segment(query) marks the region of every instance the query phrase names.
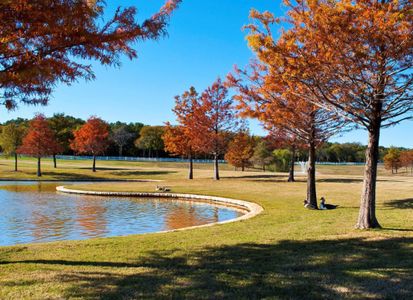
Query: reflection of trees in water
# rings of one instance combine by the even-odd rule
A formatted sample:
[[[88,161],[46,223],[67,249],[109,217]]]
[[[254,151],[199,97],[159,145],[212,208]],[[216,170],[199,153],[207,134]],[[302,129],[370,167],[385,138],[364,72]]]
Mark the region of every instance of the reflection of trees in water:
[[[28,184],[24,183],[16,184],[10,184],[0,185],[0,189],[16,193],[27,193],[38,192],[36,193],[45,192],[55,192],[57,184],[53,183],[45,183],[39,182],[31,184],[33,183]]]
[[[205,224],[207,223],[218,222],[218,207],[210,207],[213,211],[212,216],[203,214],[199,211],[198,211],[195,205],[191,203],[187,205],[178,204],[170,207],[165,217],[165,230],[170,230],[199,225]]]
[[[4,232],[0,244],[5,245],[19,243],[53,241],[55,240],[74,239],[132,234],[163,230],[176,229],[216,222],[221,218],[225,218],[225,213],[221,213],[222,208],[200,203],[169,199],[115,198],[107,198],[96,196],[81,196],[60,194],[55,192],[56,183],[44,183],[40,184],[23,183],[19,184],[0,186],[0,204],[6,211],[2,220],[0,217],[0,231]]]
[[[32,224],[31,228],[32,236],[37,240],[41,240],[50,237],[64,237],[67,235],[68,227],[68,223],[70,223],[71,218],[64,213],[58,212],[51,214],[50,211],[37,211],[32,214],[30,219]]]
[[[88,201],[86,200],[76,207],[77,212],[76,217],[76,221],[79,226],[83,229],[82,235],[91,236],[100,236],[107,232],[107,223],[105,215],[107,211],[105,204],[100,201]]]

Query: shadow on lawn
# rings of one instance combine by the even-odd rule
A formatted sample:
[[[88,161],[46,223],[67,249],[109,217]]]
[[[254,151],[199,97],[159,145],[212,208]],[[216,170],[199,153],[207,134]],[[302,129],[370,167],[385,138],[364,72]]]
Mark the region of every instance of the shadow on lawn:
[[[115,169],[97,168],[97,172],[93,173],[91,169],[89,174],[82,173],[80,174],[67,172],[55,171],[57,172],[51,171],[42,172],[43,176],[49,176],[55,179],[60,180],[86,181],[88,180],[92,181],[96,180],[115,181],[123,178],[108,178],[108,173],[105,173],[100,176],[99,171],[110,170],[117,170]],[[126,176],[143,176],[162,175],[170,174],[172,173],[177,173],[173,171],[117,171],[109,173],[111,175],[115,175],[119,177]]]
[[[363,179],[359,178],[324,178],[320,179],[317,179],[317,182],[336,183],[362,183],[363,181]],[[377,179],[377,182],[402,182],[404,181],[400,181],[391,179]]]
[[[115,172],[111,173],[111,174],[119,176],[145,176],[160,175],[164,175],[178,173],[175,171],[145,171],[138,170],[134,171],[127,171]]]
[[[97,176],[85,174],[79,174],[67,172],[53,171],[42,172],[43,177],[44,176],[48,176],[52,177],[56,180],[71,180],[75,181],[77,180],[81,181],[90,180],[101,180],[108,179],[104,177],[97,175]]]
[[[65,291],[64,297],[78,297],[108,299],[162,298],[218,299],[254,299],[271,297],[303,299],[322,298],[335,299],[339,298],[374,299],[410,299],[413,294],[413,257],[412,252],[413,238],[394,238],[382,240],[355,239],[314,241],[282,241],[276,244],[256,244],[250,243],[204,249],[190,254],[180,255],[178,251],[166,252],[153,252],[135,262],[104,262],[52,260],[4,261],[0,264],[29,263],[38,264],[36,268],[49,270],[52,265],[75,266],[73,270],[65,270],[65,275],[57,276],[56,281],[69,283],[72,287]],[[8,286],[19,283],[11,281],[6,283]],[[126,271],[129,275],[119,274]],[[105,268],[97,270],[96,266]]]
[[[257,175],[251,175],[231,176],[221,176],[222,179],[233,179],[235,180],[240,179],[244,179],[248,181],[257,182],[287,182],[288,178],[288,175],[271,175],[259,174]],[[296,177],[296,181],[299,182],[301,181],[304,182],[304,179],[297,179]]]
[[[116,171],[120,170],[118,171],[125,170],[130,170],[130,168],[111,167],[96,167],[96,170],[99,171],[99,170],[102,171]],[[92,170],[92,167],[80,167],[77,169],[86,170]]]
[[[406,199],[394,200],[386,202],[384,203],[385,207],[387,207],[399,209],[413,209],[413,198],[409,198],[411,199]]]

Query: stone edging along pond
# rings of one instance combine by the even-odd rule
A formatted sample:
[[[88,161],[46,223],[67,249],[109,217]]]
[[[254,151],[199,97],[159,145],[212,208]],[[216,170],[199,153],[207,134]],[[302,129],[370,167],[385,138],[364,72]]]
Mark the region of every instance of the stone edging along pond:
[[[107,192],[89,191],[70,189],[63,186],[57,186],[56,190],[63,193],[83,195],[104,196],[136,197],[168,198],[200,202],[204,202],[231,207],[248,212],[243,215],[234,219],[224,221],[188,227],[160,232],[168,232],[191,229],[212,226],[212,225],[229,223],[249,219],[261,213],[264,209],[258,204],[242,200],[227,198],[201,195],[172,193],[164,192],[160,193],[140,192]]]

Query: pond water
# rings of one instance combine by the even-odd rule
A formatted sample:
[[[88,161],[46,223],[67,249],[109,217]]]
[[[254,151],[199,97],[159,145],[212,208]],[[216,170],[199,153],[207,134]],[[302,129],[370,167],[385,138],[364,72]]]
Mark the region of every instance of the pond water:
[[[119,197],[88,196],[57,193],[55,188],[63,183],[19,182],[0,182],[0,245],[12,245],[24,243],[44,242],[66,240],[77,240],[98,237],[106,237],[145,233],[168,230],[229,220],[240,216],[244,213],[231,208],[202,203],[166,199]]]

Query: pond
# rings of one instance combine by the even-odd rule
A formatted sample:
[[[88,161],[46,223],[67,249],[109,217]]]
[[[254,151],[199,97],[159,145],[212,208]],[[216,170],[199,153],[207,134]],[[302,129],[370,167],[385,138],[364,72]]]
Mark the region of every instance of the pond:
[[[232,208],[204,203],[180,200],[148,198],[111,197],[76,195],[57,193],[55,187],[63,183],[27,182],[0,182],[0,245],[14,245],[24,243],[31,243],[68,240],[78,240],[99,237],[108,237],[129,235],[169,230],[229,220],[240,216],[244,213]]]

